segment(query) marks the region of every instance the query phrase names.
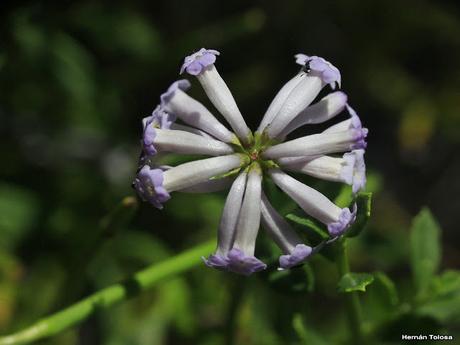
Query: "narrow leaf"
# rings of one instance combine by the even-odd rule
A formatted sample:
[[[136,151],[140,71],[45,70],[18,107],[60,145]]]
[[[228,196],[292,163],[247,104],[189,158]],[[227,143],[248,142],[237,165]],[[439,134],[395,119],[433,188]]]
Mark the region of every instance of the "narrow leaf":
[[[326,239],[329,237],[328,233],[313,221],[310,219],[303,217],[297,215],[293,213],[291,213],[286,215],[286,218],[296,224],[306,228],[311,231],[319,235],[321,238]]]
[[[428,287],[439,266],[441,256],[440,239],[441,230],[438,224],[428,209],[424,207],[414,219],[411,229],[410,241],[411,257],[411,266],[415,285],[419,293],[424,292]]]

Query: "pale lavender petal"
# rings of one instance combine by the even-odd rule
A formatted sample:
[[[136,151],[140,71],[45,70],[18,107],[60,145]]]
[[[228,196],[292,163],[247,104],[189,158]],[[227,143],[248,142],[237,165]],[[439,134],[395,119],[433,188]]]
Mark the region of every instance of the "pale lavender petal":
[[[225,257],[221,255],[216,254],[212,254],[207,259],[203,257],[202,258],[205,264],[209,267],[218,269],[222,270],[226,270],[226,269],[228,265],[228,259]]]
[[[267,265],[258,259],[254,256],[249,255],[245,255],[243,251],[234,247],[227,255],[227,269],[232,272],[248,276],[256,272],[266,269]]]
[[[292,252],[288,255],[284,255],[280,256],[279,261],[281,269],[285,269],[293,267],[299,265],[307,259],[312,253],[312,248],[309,246],[302,244],[298,244]]]
[[[175,82],[169,87],[167,91],[160,96],[161,103],[161,107],[164,108],[165,106],[171,99],[174,95],[177,90],[180,90],[185,91],[190,88],[191,85],[189,81],[185,79],[183,79]]]
[[[143,145],[143,149],[146,155],[150,156],[154,155],[158,152],[157,151],[154,145],[154,140],[156,136],[156,132],[155,129],[156,128],[151,125],[147,125],[147,126],[144,131],[142,143]]]
[[[336,67],[326,60],[320,57],[316,56],[308,56],[304,54],[297,54],[295,56],[297,64],[304,66],[309,69],[311,73],[320,76],[325,84],[328,84],[334,89],[337,83],[340,88],[341,82],[341,76],[340,72]]]
[[[197,52],[191,55],[186,57],[182,66],[181,65],[180,75],[185,71],[190,74],[195,76],[199,74],[208,66],[212,65],[216,60],[216,55],[221,54],[215,50],[202,48]]]
[[[342,235],[349,226],[354,222],[356,218],[357,208],[356,203],[354,206],[353,212],[350,212],[349,208],[343,208],[338,220],[338,221],[329,224],[328,227],[328,231],[331,236],[336,237]]]
[[[144,166],[139,172],[133,183],[134,187],[142,199],[149,202],[154,206],[160,209],[164,208],[163,207],[163,203],[170,199],[170,195],[164,187],[163,184],[163,171],[160,169],[153,169],[148,166]]]

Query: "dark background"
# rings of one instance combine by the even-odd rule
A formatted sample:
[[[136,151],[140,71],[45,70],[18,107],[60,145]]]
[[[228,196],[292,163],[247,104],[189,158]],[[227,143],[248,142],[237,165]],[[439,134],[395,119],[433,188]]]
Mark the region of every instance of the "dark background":
[[[0,333],[13,331],[157,260],[214,236],[225,194],[202,196],[175,194],[162,213],[143,203],[131,222],[118,228],[114,236],[100,238],[101,220],[122,198],[133,194],[130,185],[136,170],[142,119],[152,111],[166,87],[177,78],[183,57],[202,47],[218,49],[221,53],[216,65],[232,91],[250,127],[255,129],[274,94],[299,70],[292,56],[298,52],[325,57],[342,71],[342,88],[370,131],[366,156],[371,190],[375,192],[373,216],[366,233],[353,245],[352,264],[358,270],[383,270],[400,283],[402,297],[409,278],[407,237],[412,217],[426,204],[442,226],[443,268],[459,268],[460,154],[460,21],[458,5],[453,1],[167,1],[8,2],[0,4]],[[70,330],[45,344],[223,344],[229,307],[239,305],[235,334],[242,344],[277,344],[296,339],[288,325],[277,319],[290,318],[296,309],[306,311],[313,332],[327,333],[333,323],[339,335],[345,328],[334,290],[334,277],[330,263],[314,262],[318,277],[315,290],[308,298],[268,288],[264,278],[253,277],[246,281],[201,267],[112,310],[96,315],[77,330]],[[196,80],[190,93],[211,108]],[[235,297],[235,285],[244,292]]]

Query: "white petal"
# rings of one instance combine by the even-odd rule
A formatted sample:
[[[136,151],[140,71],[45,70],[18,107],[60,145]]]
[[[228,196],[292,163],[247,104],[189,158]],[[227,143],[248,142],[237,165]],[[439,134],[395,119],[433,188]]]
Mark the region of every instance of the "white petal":
[[[352,130],[329,133],[314,134],[289,141],[270,147],[263,153],[263,157],[270,159],[275,159],[285,157],[312,156],[349,151],[353,148],[356,142],[363,138],[363,134],[361,130],[350,129]]]
[[[261,213],[260,209],[261,199],[261,185],[262,177],[260,168],[254,166],[249,170],[245,193],[241,209],[238,220],[236,233],[234,247],[243,251],[246,256],[253,256],[254,254],[256,240],[260,225],[260,219]]]
[[[274,169],[269,171],[270,176],[278,187],[279,187],[288,195],[309,215],[326,224],[337,222],[341,214],[342,210],[321,193],[295,179],[278,169]]]
[[[296,129],[306,124],[313,124],[322,123],[334,117],[345,109],[347,98],[344,92],[337,91],[326,96],[316,103],[308,107],[290,122],[287,126],[279,135],[280,138],[284,138],[290,133]]]
[[[211,102],[213,103],[216,108],[224,117],[229,123],[241,141],[246,143],[250,142],[251,132],[247,126],[230,91],[225,82],[219,74],[214,65],[210,65],[200,73],[197,77]]]
[[[262,191],[261,206],[261,221],[262,225],[269,234],[277,244],[281,248],[285,254],[291,253],[294,249],[296,245],[302,243],[301,239],[299,237],[284,218],[275,210],[268,200],[264,193]]]
[[[216,139],[206,138],[202,136],[188,132],[177,130],[171,130],[155,129],[156,135],[154,141],[155,148],[159,151],[165,151],[184,154],[201,154],[214,156],[230,154],[234,152],[233,148],[229,145]]]
[[[321,156],[311,159],[305,159],[299,162],[293,162],[281,157],[277,162],[285,169],[291,171],[300,172],[315,177],[326,180],[346,183],[351,184],[352,180],[351,181],[354,163],[354,156],[347,156],[347,159],[343,158],[326,156]],[[300,157],[301,160],[303,157]]]
[[[245,156],[238,154],[229,155],[216,157],[185,163],[168,170],[164,172],[163,178],[164,176],[163,187],[169,192],[175,191],[190,187],[196,184],[206,181],[212,177],[225,173],[240,166],[247,161]]]
[[[315,76],[307,75],[291,92],[267,130],[270,138],[277,138],[284,128],[301,112],[313,101],[325,85],[319,76]]]
[[[227,178],[212,179],[199,183],[190,187],[179,190],[179,192],[190,193],[209,193],[221,191],[226,189],[231,186],[234,179],[230,177],[225,177]]]
[[[189,126],[176,123],[173,123],[170,128],[171,129],[175,130],[179,130],[188,132],[202,136],[208,138],[213,138],[212,136],[205,132],[199,129]]]
[[[277,94],[271,103],[264,116],[256,132],[261,134],[265,128],[269,125],[276,116],[284,103],[293,89],[301,82],[301,80],[305,78],[306,74],[304,71],[298,74],[284,85]]]
[[[176,90],[171,99],[164,105],[166,110],[172,113],[186,123],[192,126],[200,129],[210,134],[216,138],[227,143],[233,142],[235,138],[233,133],[231,132],[224,126],[210,113],[208,109],[199,102],[189,96],[181,90]]]
[[[226,200],[220,221],[218,233],[218,246],[216,254],[225,256],[233,246],[233,242],[235,235],[236,226],[241,207],[246,184],[247,175],[244,171],[235,179],[229,192]]]

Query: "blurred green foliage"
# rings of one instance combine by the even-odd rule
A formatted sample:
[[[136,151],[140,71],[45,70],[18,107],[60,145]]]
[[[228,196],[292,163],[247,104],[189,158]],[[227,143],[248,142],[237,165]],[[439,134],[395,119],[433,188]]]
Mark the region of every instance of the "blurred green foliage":
[[[398,344],[401,334],[440,333],[459,337],[460,283],[457,219],[460,202],[460,87],[460,9],[455,1],[358,1],[334,2],[288,1],[225,2],[172,0],[122,2],[86,1],[54,3],[41,1],[3,2],[0,9],[0,334],[16,330],[146,266],[214,236],[225,195],[175,194],[162,212],[142,203],[134,218],[121,216],[123,226],[111,227],[108,219],[122,199],[133,194],[130,188],[139,152],[140,119],[152,112],[162,91],[177,77],[181,58],[201,46],[221,50],[218,66],[252,128],[256,127],[272,96],[297,70],[291,55],[300,52],[324,56],[340,68],[348,97],[370,131],[367,158],[369,171],[367,192],[373,192],[373,211],[365,232],[350,241],[351,266],[354,272],[369,272],[375,279],[361,296],[365,317],[364,327],[377,343]],[[80,326],[39,344],[289,344],[337,344],[348,335],[346,319],[336,288],[339,277],[326,252],[302,268],[280,273],[273,270],[245,279],[200,267],[108,311],[102,311]],[[349,201],[336,184],[308,179],[304,180],[344,205]],[[295,205],[269,185],[270,197],[282,214],[295,214]],[[276,251],[262,233],[258,250],[267,262],[275,262]],[[193,81],[192,95],[207,104],[198,84]],[[423,210],[410,226],[412,218],[426,204],[431,211]]]

